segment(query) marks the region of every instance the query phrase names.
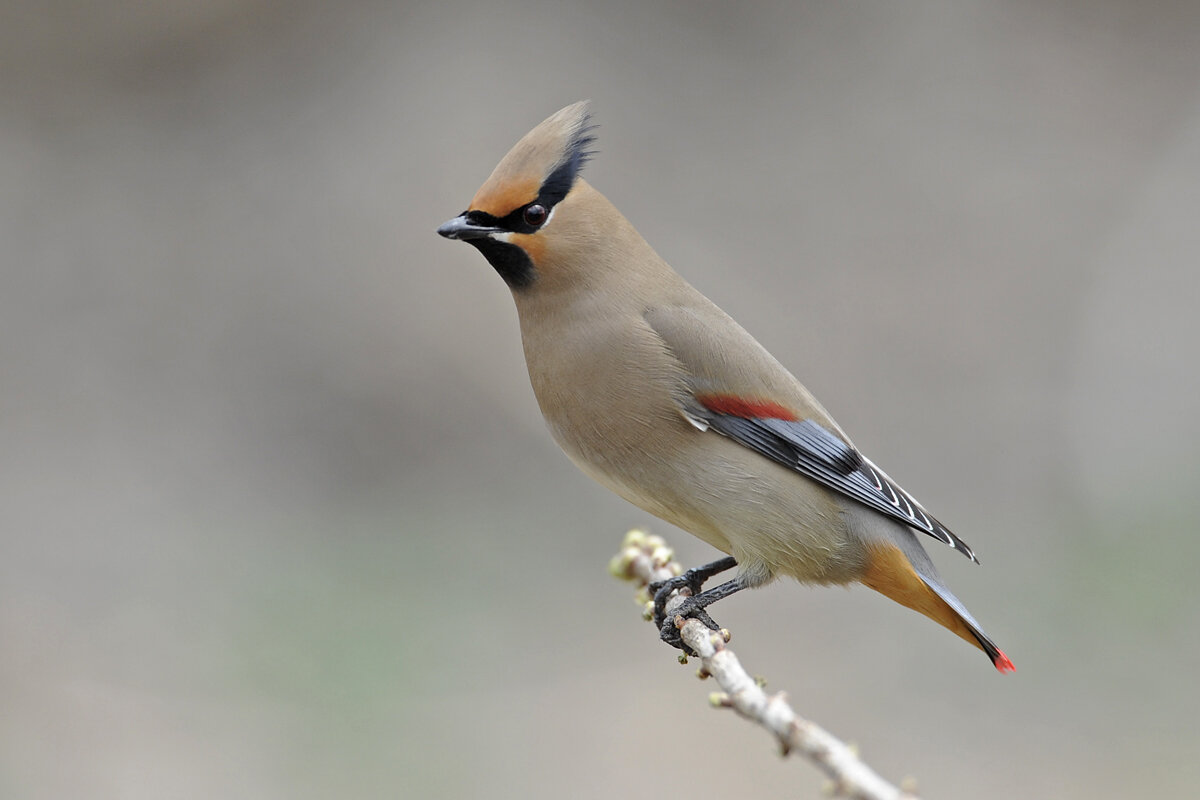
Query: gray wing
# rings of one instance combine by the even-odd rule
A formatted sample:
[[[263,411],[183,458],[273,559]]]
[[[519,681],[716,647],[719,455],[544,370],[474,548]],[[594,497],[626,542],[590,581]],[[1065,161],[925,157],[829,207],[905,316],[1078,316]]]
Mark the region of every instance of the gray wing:
[[[977,563],[977,559],[970,547],[929,513],[911,496],[856,450],[813,420],[792,421],[770,418],[748,418],[704,410],[699,416],[714,430],[821,484],[941,541]]]

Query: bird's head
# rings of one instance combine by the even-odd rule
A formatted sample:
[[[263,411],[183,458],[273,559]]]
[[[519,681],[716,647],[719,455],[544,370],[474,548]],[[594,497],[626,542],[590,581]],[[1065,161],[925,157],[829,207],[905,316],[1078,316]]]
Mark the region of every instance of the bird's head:
[[[437,231],[441,236],[465,241],[479,250],[514,291],[525,289],[537,281],[556,251],[568,249],[581,232],[562,218],[571,216],[570,205],[588,188],[578,177],[581,168],[591,154],[588,148],[594,140],[587,100],[562,108],[525,135],[499,163],[463,213],[440,226]]]

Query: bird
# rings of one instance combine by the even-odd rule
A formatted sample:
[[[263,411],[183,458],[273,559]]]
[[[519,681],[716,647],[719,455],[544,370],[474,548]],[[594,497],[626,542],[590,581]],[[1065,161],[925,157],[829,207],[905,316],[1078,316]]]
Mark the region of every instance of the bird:
[[[718,599],[786,577],[814,585],[861,584],[932,619],[984,652],[1001,673],[1016,669],[942,580],[917,535],[935,538],[978,564],[974,551],[862,453],[814,396],[748,332],[666,263],[609,200],[580,176],[582,168],[595,154],[596,135],[588,100],[564,107],[528,132],[504,156],[462,213],[436,228],[438,235],[476,247],[508,286],[515,301],[529,380],[553,439],[584,473],[636,506],[688,532],[727,555],[652,588],[662,639],[686,650],[673,623],[662,616],[666,595],[686,586],[691,594],[675,612],[717,628],[705,609]],[[701,588],[712,576],[736,568],[736,577],[706,591]]]

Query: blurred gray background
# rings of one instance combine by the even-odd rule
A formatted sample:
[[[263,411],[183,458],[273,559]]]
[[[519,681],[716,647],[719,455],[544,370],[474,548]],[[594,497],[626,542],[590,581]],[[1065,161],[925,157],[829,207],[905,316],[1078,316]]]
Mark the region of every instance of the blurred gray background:
[[[606,566],[627,527],[649,524],[694,564],[714,553],[608,494],[572,468],[546,434],[526,379],[513,306],[504,285],[475,251],[437,238],[434,227],[462,210],[500,157],[528,129],[566,103],[593,98],[601,150],[586,174],[676,267],[747,327],[821,397],[862,448],[978,550],[982,569],[944,549],[933,552],[948,581],[1019,667],[1001,678],[979,653],[931,623],[866,591],[776,585],[719,607],[744,662],[895,780],[913,774],[929,798],[1187,796],[1200,781],[1200,626],[1196,486],[1199,475],[1200,7],[1190,2],[721,3],[439,2],[5,2],[0,10],[0,796],[7,798],[653,798],[668,793],[734,797],[818,797],[821,778],[806,765],[781,761],[767,735],[706,706],[703,686],[662,647]]]

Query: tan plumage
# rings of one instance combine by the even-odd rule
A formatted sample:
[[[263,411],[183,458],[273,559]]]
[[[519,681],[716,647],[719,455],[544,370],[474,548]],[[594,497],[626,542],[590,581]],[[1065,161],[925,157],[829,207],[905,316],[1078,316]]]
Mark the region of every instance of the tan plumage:
[[[813,584],[860,582],[932,618],[985,651],[1002,671],[1013,667],[942,583],[914,532],[914,527],[974,557],[968,548],[854,449],[848,437],[808,390],[739,325],[669,267],[606,198],[577,175],[590,141],[587,104],[577,103],[554,114],[518,142],[482,186],[463,215],[443,225],[438,233],[476,245],[509,284],[518,310],[524,350],[533,389],[554,438],[581,470],[634,504],[690,532],[737,560],[739,585],[759,586],[782,574]]]

